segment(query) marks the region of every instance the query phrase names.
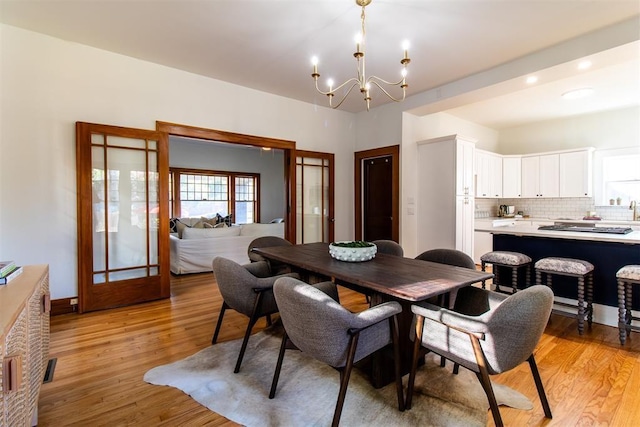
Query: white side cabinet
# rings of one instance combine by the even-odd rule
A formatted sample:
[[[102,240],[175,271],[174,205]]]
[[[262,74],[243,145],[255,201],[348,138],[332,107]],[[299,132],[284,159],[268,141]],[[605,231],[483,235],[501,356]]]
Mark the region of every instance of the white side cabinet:
[[[523,156],[521,161],[522,173],[522,197],[526,198],[559,197],[559,154],[548,154],[536,156]]]
[[[436,248],[447,248],[458,249],[472,256],[473,252],[474,202],[473,182],[475,141],[456,135],[452,135],[418,142],[418,182],[419,182],[417,210],[417,253]]]
[[[559,183],[560,181],[559,193],[560,197],[591,197],[592,193],[592,158],[593,148],[579,151],[562,153],[559,154]]]
[[[39,393],[48,362],[49,342],[49,325],[50,305],[48,265],[38,265],[36,266],[24,266],[21,275],[5,285],[0,286],[0,329],[2,333],[0,340],[0,355],[2,362],[0,369],[0,427],[6,427],[36,425]]]
[[[503,156],[502,161],[503,172],[502,181],[503,188],[502,197],[507,198],[520,198],[522,193],[521,184],[522,173],[521,160],[522,160],[520,156]]]

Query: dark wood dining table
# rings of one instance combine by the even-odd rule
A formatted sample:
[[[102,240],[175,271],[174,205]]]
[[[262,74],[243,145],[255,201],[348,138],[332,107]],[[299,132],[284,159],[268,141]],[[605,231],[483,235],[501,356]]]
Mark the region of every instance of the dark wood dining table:
[[[411,332],[412,319],[411,304],[452,293],[463,287],[492,278],[492,274],[465,268],[379,253],[372,260],[364,262],[347,262],[336,260],[330,256],[327,243],[312,243],[298,245],[256,248],[252,249],[266,258],[287,264],[304,278],[317,277],[321,280],[331,280],[338,284],[370,296],[373,305],[387,301],[396,301],[400,303],[403,310],[398,320],[400,333],[401,365],[404,373],[408,372],[411,366],[412,348]],[[390,353],[375,356],[371,362],[370,371],[371,381],[375,387],[382,387],[393,380],[393,363],[389,361]]]

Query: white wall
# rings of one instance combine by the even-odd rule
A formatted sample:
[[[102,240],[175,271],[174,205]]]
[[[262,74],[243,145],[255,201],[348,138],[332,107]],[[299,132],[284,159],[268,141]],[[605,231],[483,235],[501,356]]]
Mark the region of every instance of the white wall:
[[[57,299],[77,295],[76,229],[75,122],[81,121],[155,130],[156,120],[295,141],[301,149],[336,153],[336,239],[347,239],[353,237],[353,156],[355,136],[355,118],[353,114],[312,105],[218,81],[208,78],[50,37],[5,25],[0,25],[0,125],[0,259],[12,259],[21,264],[46,263],[50,265],[52,298]]]
[[[594,147],[598,149],[624,148],[640,145],[640,107],[635,107],[541,122],[500,130],[498,149],[494,151],[503,154],[524,154],[587,147]]]
[[[169,163],[170,167],[210,170],[232,172],[260,173],[260,222],[268,222],[275,218],[285,217],[284,159],[284,151],[275,149],[267,151],[253,147],[245,147],[217,144],[209,142],[200,142],[188,139],[170,137],[169,144]]]

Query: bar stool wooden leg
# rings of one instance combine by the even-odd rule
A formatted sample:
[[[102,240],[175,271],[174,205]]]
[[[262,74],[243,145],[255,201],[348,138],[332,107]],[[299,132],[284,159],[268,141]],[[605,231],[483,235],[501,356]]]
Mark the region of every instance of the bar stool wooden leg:
[[[486,270],[486,263],[483,261],[481,261],[481,271],[485,272]],[[482,280],[482,289],[486,289],[485,282],[485,280]]]
[[[625,283],[621,280],[617,280],[618,306],[619,316],[618,321],[619,337],[621,345],[625,344],[628,331],[626,327],[627,319],[626,321],[627,316],[625,311],[626,307],[626,303],[625,299],[626,293],[626,289]]]
[[[593,321],[593,275],[591,272],[586,279],[586,286],[587,308],[587,320],[590,328]]]
[[[626,309],[625,324],[626,336],[629,337],[631,332],[632,312],[632,284],[625,282],[625,293],[626,297],[625,299]]]
[[[580,335],[583,335],[584,329],[585,309],[584,305],[585,287],[585,281],[583,277],[578,277],[578,292],[577,290],[578,297],[578,331]]]
[[[517,286],[518,272],[518,268],[516,267],[512,267],[512,292],[515,293],[517,292]]]

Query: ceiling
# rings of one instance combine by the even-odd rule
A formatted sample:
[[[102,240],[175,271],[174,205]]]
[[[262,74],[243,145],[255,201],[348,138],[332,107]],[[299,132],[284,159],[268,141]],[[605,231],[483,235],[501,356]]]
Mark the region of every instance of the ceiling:
[[[311,56],[318,55],[321,85],[329,77],[341,82],[355,76],[354,35],[359,30],[360,7],[352,0],[205,0],[198,1],[43,0],[0,0],[0,21],[6,24],[206,76],[262,91],[326,106],[326,96],[316,93],[311,76]],[[411,41],[408,96],[419,93],[494,67],[573,38],[634,17],[640,19],[640,2],[612,0],[375,0],[366,8],[367,38],[367,72],[392,81],[400,79],[401,42],[406,39]],[[495,98],[488,92],[484,101],[448,111],[470,121],[497,128],[556,117],[640,105],[640,47],[635,44],[608,55],[592,57],[592,70],[574,74],[565,69],[546,70],[538,85]],[[561,104],[556,94],[568,86],[599,85],[592,100]],[[365,110],[365,104],[360,95],[352,93],[340,109],[355,112]],[[389,101],[381,93],[372,91],[372,108]]]

